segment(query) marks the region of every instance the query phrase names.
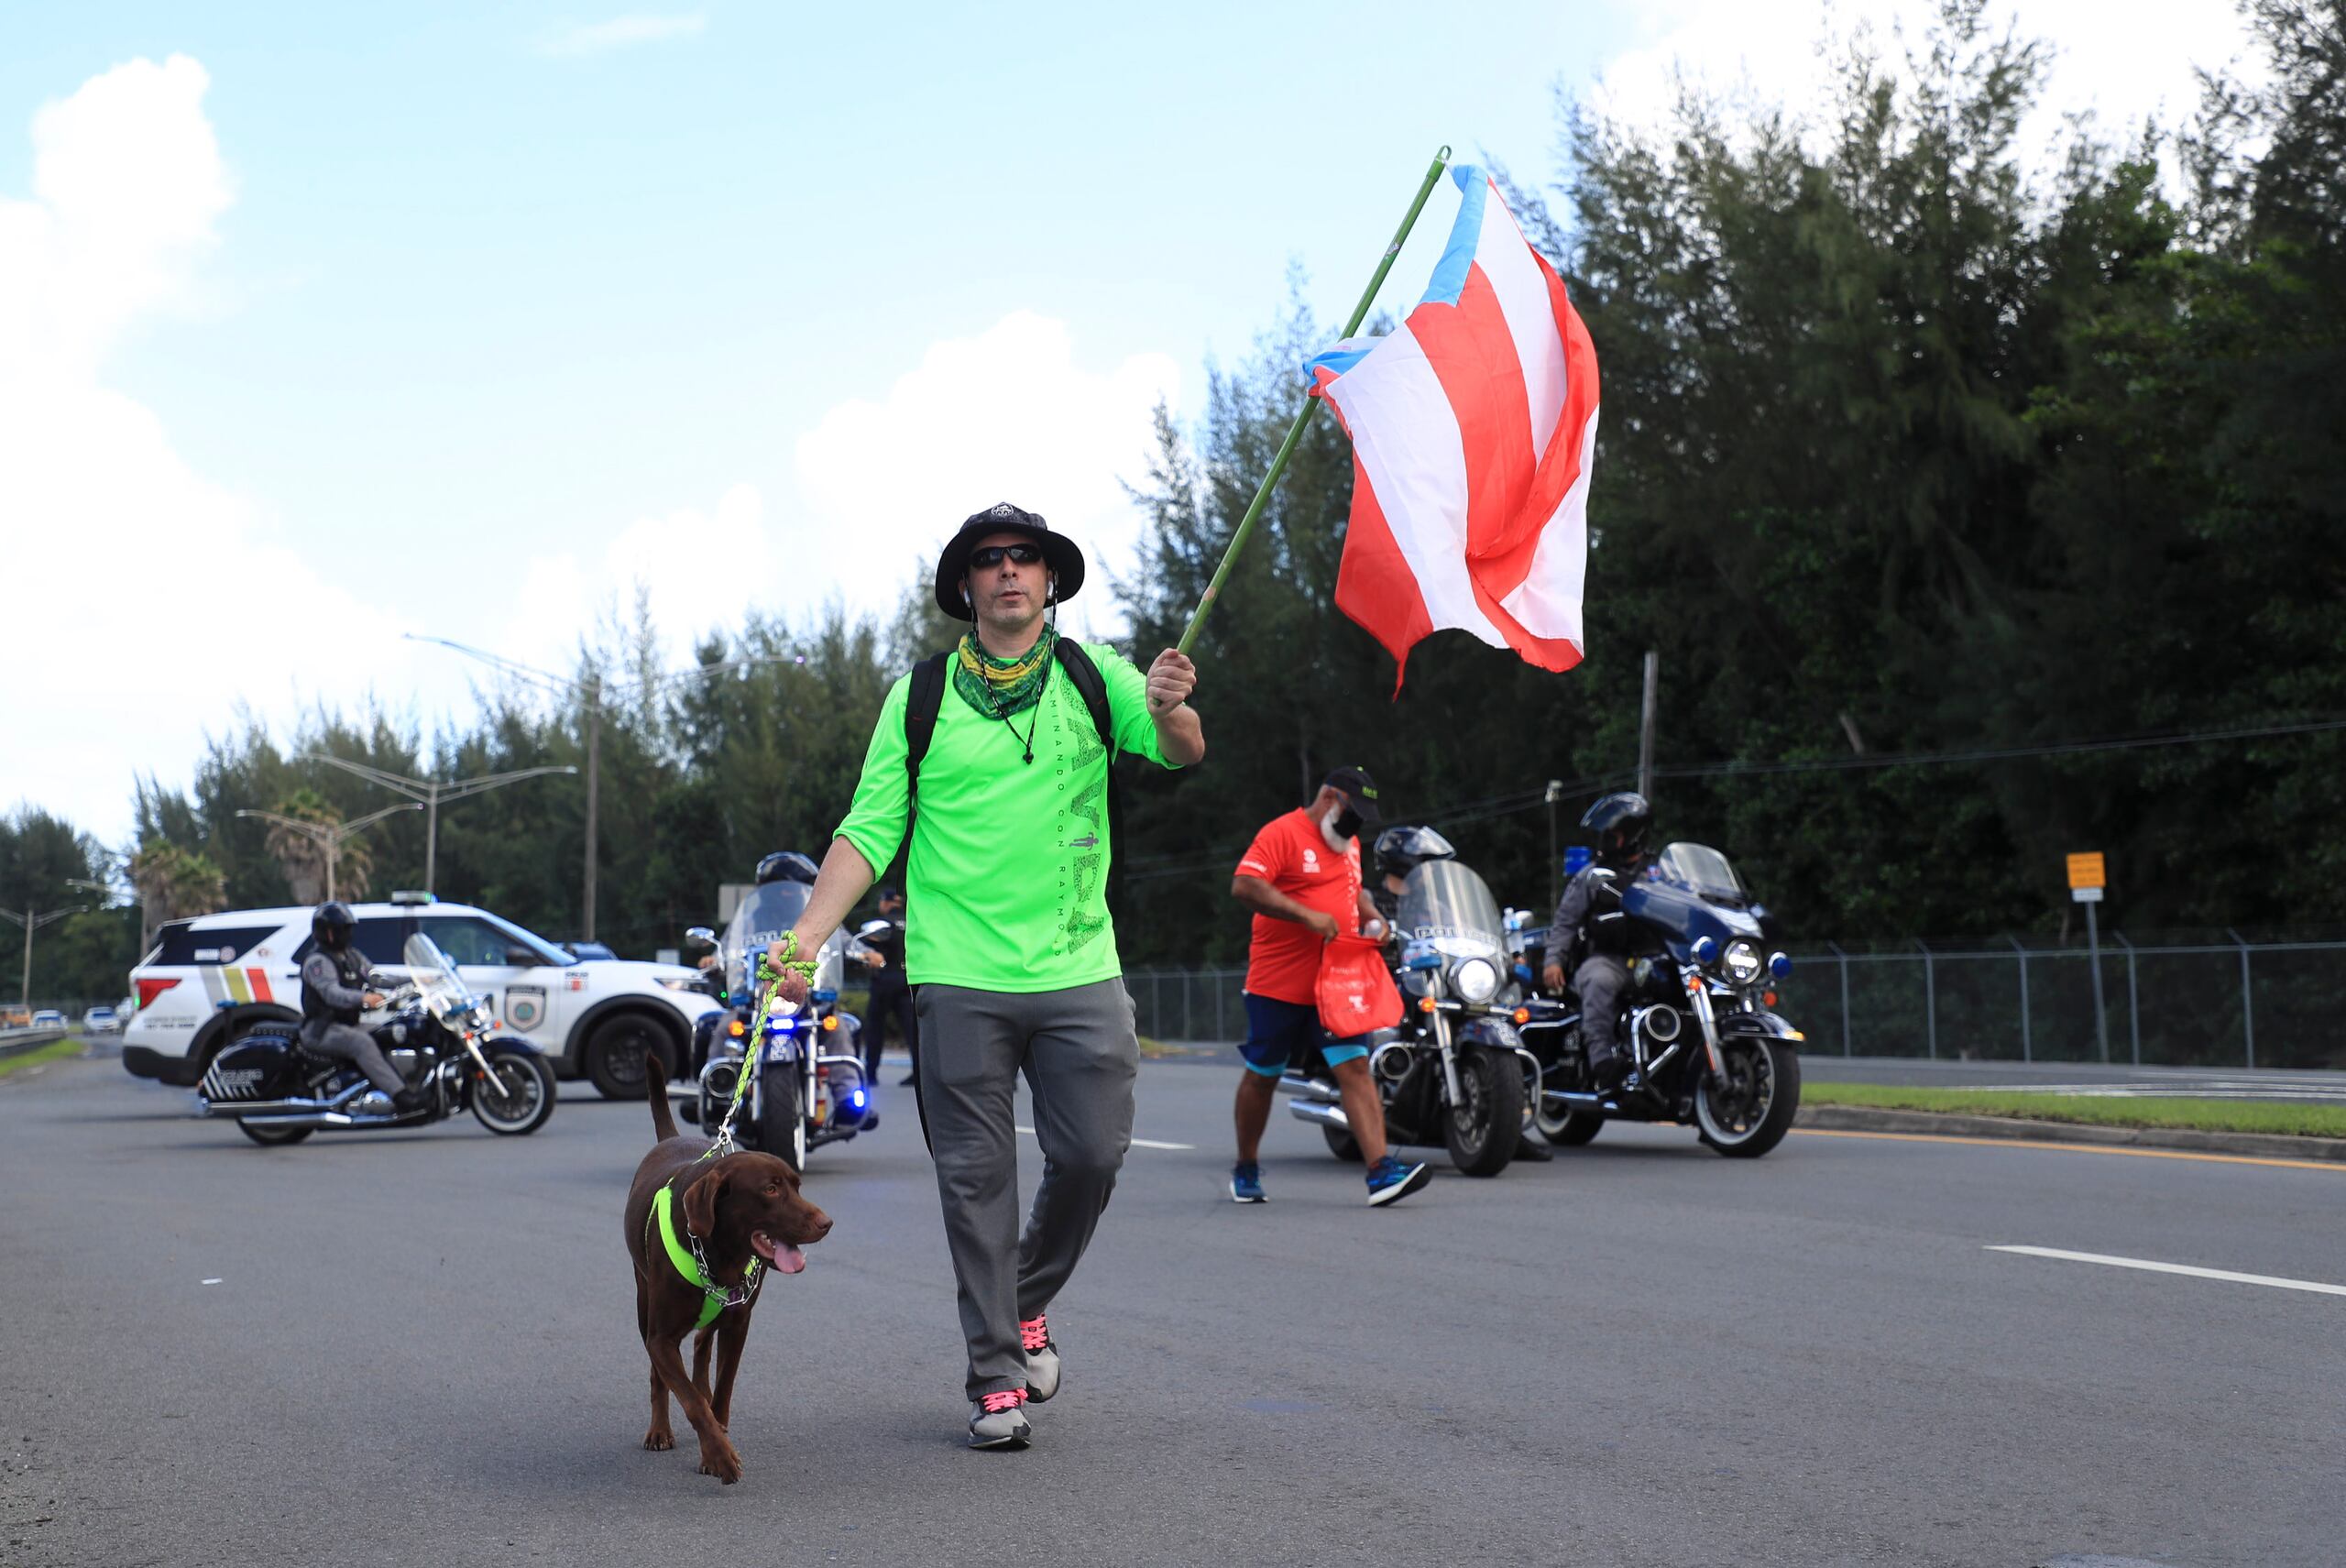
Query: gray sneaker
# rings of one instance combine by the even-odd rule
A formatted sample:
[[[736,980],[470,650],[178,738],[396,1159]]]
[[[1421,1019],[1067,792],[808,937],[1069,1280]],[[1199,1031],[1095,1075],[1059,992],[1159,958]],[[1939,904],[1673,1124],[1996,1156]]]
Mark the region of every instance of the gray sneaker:
[[[1035,1318],[1022,1321],[1019,1325],[1023,1349],[1025,1354],[1027,1383],[1025,1392],[1027,1402],[1039,1404],[1051,1398],[1059,1388],[1062,1372],[1061,1359],[1050,1336],[1045,1314],[1038,1313]]]
[[[1023,1449],[1027,1446],[1033,1433],[1021,1408],[1027,1398],[1024,1390],[1009,1390],[983,1396],[972,1403],[969,1427],[969,1446],[977,1449]]]

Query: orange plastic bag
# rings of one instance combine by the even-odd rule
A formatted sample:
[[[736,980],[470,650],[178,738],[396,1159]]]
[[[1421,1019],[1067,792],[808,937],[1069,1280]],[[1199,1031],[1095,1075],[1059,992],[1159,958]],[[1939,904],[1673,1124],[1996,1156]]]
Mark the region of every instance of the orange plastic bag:
[[[1402,1000],[1385,960],[1381,942],[1362,936],[1339,936],[1325,944],[1316,985],[1317,1008],[1322,1026],[1332,1039],[1349,1039],[1399,1024],[1405,1013]]]

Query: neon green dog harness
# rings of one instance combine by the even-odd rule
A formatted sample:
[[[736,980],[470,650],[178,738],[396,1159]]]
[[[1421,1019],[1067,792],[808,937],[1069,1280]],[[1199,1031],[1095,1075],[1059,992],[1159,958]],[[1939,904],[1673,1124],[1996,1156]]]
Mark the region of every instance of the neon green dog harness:
[[[729,1291],[712,1279],[699,1253],[698,1238],[690,1238],[691,1246],[679,1238],[674,1219],[672,1185],[664,1184],[656,1191],[652,1212],[665,1252],[673,1266],[683,1277],[704,1292],[704,1302],[695,1329],[706,1329],[726,1308],[749,1304],[756,1293],[763,1272],[763,1261],[754,1256],[749,1262],[739,1291]]]

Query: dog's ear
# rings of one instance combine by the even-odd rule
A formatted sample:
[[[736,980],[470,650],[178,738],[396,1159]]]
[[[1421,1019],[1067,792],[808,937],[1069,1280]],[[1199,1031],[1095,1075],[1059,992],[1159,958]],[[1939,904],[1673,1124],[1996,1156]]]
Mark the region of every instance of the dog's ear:
[[[721,1165],[695,1180],[684,1192],[684,1207],[687,1228],[693,1234],[706,1240],[713,1235],[716,1204],[729,1179],[729,1172]]]

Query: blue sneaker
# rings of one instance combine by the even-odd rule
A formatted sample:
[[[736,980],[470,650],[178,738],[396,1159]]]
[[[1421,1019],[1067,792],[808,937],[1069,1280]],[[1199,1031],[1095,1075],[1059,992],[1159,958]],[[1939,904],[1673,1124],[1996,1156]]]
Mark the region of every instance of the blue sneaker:
[[[1399,1157],[1389,1153],[1367,1172],[1368,1202],[1373,1206],[1380,1206],[1396,1201],[1425,1187],[1431,1180],[1430,1168],[1425,1164],[1405,1165]]]
[[[1261,1180],[1259,1166],[1256,1162],[1242,1162],[1233,1166],[1230,1184],[1232,1199],[1238,1203],[1263,1203],[1268,1200]]]

